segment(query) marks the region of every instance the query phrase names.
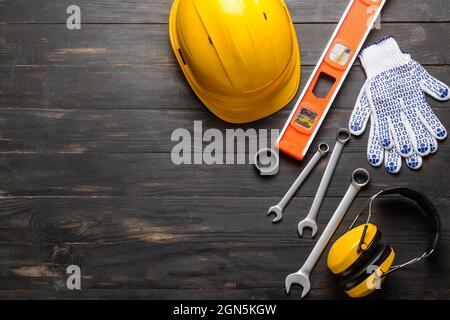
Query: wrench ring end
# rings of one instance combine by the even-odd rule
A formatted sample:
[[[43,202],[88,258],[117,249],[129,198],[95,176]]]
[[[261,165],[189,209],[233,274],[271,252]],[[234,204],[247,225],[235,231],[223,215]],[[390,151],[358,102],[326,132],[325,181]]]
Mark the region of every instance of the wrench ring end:
[[[275,150],[271,148],[264,148],[262,149],[261,149],[255,154],[254,159],[254,165],[256,169],[260,172],[260,175],[265,176],[274,176],[278,174],[279,170],[279,161],[280,163],[278,152]],[[269,167],[264,167],[259,164],[260,158],[263,154],[265,154],[270,155],[271,159],[273,156],[275,164],[273,164]]]
[[[370,181],[370,174],[366,169],[360,168],[354,171],[352,175],[352,182],[356,187],[361,188],[367,185]]]
[[[328,144],[323,142],[319,144],[318,148],[318,152],[320,153],[322,157],[326,155],[329,152],[330,148]]]
[[[337,134],[337,139],[340,143],[345,144],[351,139],[351,134],[349,130],[345,128],[340,128]]]

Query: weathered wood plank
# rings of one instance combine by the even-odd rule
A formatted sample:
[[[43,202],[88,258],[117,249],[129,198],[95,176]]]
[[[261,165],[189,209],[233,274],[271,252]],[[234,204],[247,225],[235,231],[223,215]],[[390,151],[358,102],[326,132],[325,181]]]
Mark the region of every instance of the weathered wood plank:
[[[266,179],[259,177],[251,165],[185,165],[177,166],[172,163],[170,154],[111,154],[89,153],[86,154],[4,154],[0,159],[0,181],[2,181],[0,195],[29,196],[33,195],[72,196],[82,195],[87,196],[117,195],[126,196],[134,195],[147,196],[229,196],[282,197],[307,161],[300,163],[282,156],[282,165],[280,175]],[[351,172],[358,167],[368,168],[373,176],[371,186],[367,192],[395,185],[422,188],[425,184],[429,193],[438,196],[449,196],[449,189],[442,187],[448,185],[449,173],[448,153],[444,150],[426,159],[423,167],[420,172],[414,172],[406,168],[396,177],[389,175],[384,168],[369,168],[365,153],[343,153],[328,192],[329,196],[342,196],[350,181]],[[323,160],[298,195],[314,196],[326,164]]]
[[[50,66],[0,67],[1,78],[3,83],[0,89],[0,108],[44,108],[101,109],[112,108],[135,109],[169,109],[204,110],[202,104],[195,96],[176,65],[151,65],[138,67],[128,66],[119,67],[107,66],[85,66],[81,67],[73,66]],[[334,104],[333,108],[353,108],[359,92],[366,78],[364,72],[360,66],[354,66],[351,71]],[[428,71],[443,82],[450,83],[450,66],[427,66]],[[308,80],[313,68],[305,65],[302,69],[300,90],[298,96]],[[436,107],[442,106],[442,103],[429,99],[430,103]],[[295,98],[287,109],[290,110],[296,100]]]
[[[133,65],[138,68],[158,64],[176,64],[169,41],[167,25],[119,25],[115,24],[99,25],[89,25],[78,31],[70,31],[63,25],[11,25],[5,24],[0,26],[0,43],[6,44],[0,47],[0,65],[4,66],[19,65],[47,65],[102,66]],[[450,35],[450,23],[412,23],[410,24],[385,24],[381,30],[375,30],[369,35],[368,43],[381,38],[387,35],[391,35],[397,38],[402,49],[412,53],[419,62],[426,64],[450,64],[450,58],[447,54],[450,50],[450,42],[433,35]],[[334,25],[320,24],[302,24],[296,25],[301,48],[303,65],[315,65],[334,30]]]
[[[3,209],[0,216],[1,236],[0,256],[4,262],[0,267],[0,296],[20,297],[37,287],[46,292],[45,296],[88,298],[94,293],[114,296],[114,290],[121,289],[124,295],[139,289],[143,297],[173,298],[198,289],[208,290],[214,298],[234,297],[284,298],[283,281],[286,274],[296,269],[306,257],[314,244],[314,240],[300,240],[294,230],[300,213],[288,215],[282,223],[274,226],[264,214],[266,204],[254,198],[167,198],[126,198],[33,198],[2,198],[0,202]],[[397,289],[399,285],[408,287],[408,297],[448,298],[449,290],[442,280],[449,271],[450,262],[445,255],[450,246],[448,225],[449,215],[442,215],[443,231],[439,252],[432,259],[409,268],[409,272],[399,272],[384,284],[384,292],[377,298],[405,298],[405,292]],[[420,253],[427,243],[427,232],[422,219],[411,202],[396,202],[385,200],[376,203],[374,221],[382,228],[384,240],[395,246],[399,261]],[[324,256],[312,276],[313,289],[309,298],[344,298],[325,266]],[[74,262],[82,267],[82,292],[70,293],[65,290],[65,267]],[[339,200],[335,198],[326,200],[319,217],[321,231]],[[355,211],[365,199],[359,198],[349,213],[335,238],[343,232],[352,219]],[[432,200],[442,212],[448,207],[448,199],[432,196]],[[305,202],[310,203],[312,198],[297,198],[290,206],[305,208]],[[177,288],[178,294],[170,290]],[[217,206],[225,202],[226,206]]]
[[[65,24],[67,1],[49,2],[23,1],[0,1],[0,169],[0,298],[90,298],[297,299],[298,295],[285,296],[283,281],[287,273],[297,270],[312,248],[313,240],[298,240],[295,227],[310,205],[327,162],[321,163],[287,209],[284,221],[274,226],[265,214],[267,208],[278,201],[305,164],[283,157],[280,175],[267,179],[259,177],[251,166],[174,166],[170,158],[170,134],[174,128],[183,127],[192,130],[193,120],[203,120],[205,128],[232,128],[205,111],[186,84],[175,62],[168,40],[167,21],[171,0],[150,1],[80,0],[84,24],[81,31],[67,31]],[[422,190],[434,201],[442,213],[442,240],[437,256],[392,276],[373,298],[450,299],[448,279],[450,262],[446,254],[450,248],[448,205],[449,188],[448,142],[443,142],[438,153],[426,160],[421,173],[405,169],[395,178],[381,169],[370,168],[372,183],[360,196],[351,213],[369,196],[385,187],[406,186]],[[404,50],[409,51],[437,77],[449,84],[450,42],[442,38],[450,33],[450,7],[443,1],[410,1],[390,0],[384,10],[382,30],[372,32],[369,42],[387,35],[395,36]],[[301,42],[304,85],[347,2],[331,0],[288,1]],[[408,203],[400,205],[388,201],[376,205],[375,222],[381,226],[384,239],[395,247],[399,262],[419,254],[427,241],[422,222]],[[348,186],[351,171],[358,166],[369,168],[365,158],[366,137],[353,140],[345,150],[319,215],[321,231]],[[317,139],[332,143],[337,128],[345,125],[364,78],[360,66],[355,66]],[[311,277],[314,287],[309,298],[321,299],[346,298],[326,269],[323,258]],[[82,266],[83,290],[79,292],[67,291],[65,267],[73,262]],[[290,107],[274,116],[243,128],[279,128],[284,122]],[[446,105],[430,100],[443,122],[448,125]],[[351,214],[346,217],[346,226],[352,218]]]
[[[34,289],[24,290],[0,290],[0,299],[10,300],[15,299],[25,299],[30,300],[47,298],[53,300],[70,299],[89,300],[104,299],[121,300],[125,299],[142,300],[211,300],[290,300],[294,303],[298,303],[299,293],[288,296],[282,293],[283,288],[279,287],[275,288],[239,289],[182,289],[105,289],[92,289],[79,291],[57,290],[38,290]],[[406,282],[399,279],[394,284],[386,283],[380,292],[376,292],[373,296],[365,298],[367,300],[386,300],[390,299],[405,300],[405,287],[408,287],[407,293],[415,282]],[[318,288],[315,282],[314,292],[310,292],[306,299],[317,300],[350,300],[338,287],[336,283],[332,283],[333,279],[327,278],[328,286],[323,288]],[[447,300],[449,295],[449,289],[434,289],[430,287],[434,283],[438,283],[438,281],[433,282],[429,281],[425,286],[417,289],[417,293],[412,294],[408,294],[408,299],[414,300]],[[390,293],[386,293],[388,289]]]
[[[82,9],[82,23],[167,23],[172,1],[168,0],[149,1],[143,0],[122,1],[116,0],[78,0],[77,5]],[[1,1],[0,6],[0,21],[5,23],[65,23],[67,17],[66,8],[74,3],[68,0],[58,1],[54,3],[28,0],[19,1]],[[445,1],[421,0],[408,0],[410,10],[405,10],[404,2],[400,0],[389,0],[383,12],[382,17],[384,22],[446,21],[450,21],[450,10]],[[291,12],[292,19],[296,22],[312,23],[321,22],[338,22],[346,7],[348,1],[336,0],[305,0],[301,1],[291,0],[285,0]]]
[[[274,225],[266,214],[268,205],[279,198],[269,196],[265,198],[240,196],[236,197],[131,197],[0,197],[1,210],[0,225],[2,229],[0,236],[0,244],[56,244],[90,245],[100,243],[104,245],[117,245],[125,242],[134,243],[162,244],[201,243],[258,243],[272,237],[278,242],[299,242],[298,246],[308,248],[314,240],[297,240],[295,224],[306,215],[314,197],[301,196],[293,199],[287,208],[285,219],[281,223]],[[374,202],[374,221],[384,226],[383,228],[395,241],[406,245],[421,238],[426,239],[426,229],[423,225],[423,218],[412,202],[394,196]],[[317,220],[322,231],[341,200],[341,196],[327,197],[322,206]],[[427,194],[442,214],[443,242],[448,241],[450,228],[447,223],[450,217],[444,213],[448,206],[448,198]],[[356,199],[342,225],[349,225],[370,194],[365,193]]]
[[[287,108],[283,111],[266,119],[248,125],[233,125],[225,123],[211,114],[201,106],[197,106],[192,110],[120,110],[56,109],[0,109],[0,153],[76,153],[80,154],[90,152],[113,153],[170,153],[178,142],[171,142],[172,133],[179,128],[187,129],[193,138],[194,134],[194,121],[201,121],[202,133],[211,128],[220,130],[224,138],[224,144],[232,142],[232,138],[226,136],[226,130],[241,128],[245,130],[275,129],[280,130],[288,117],[291,108]],[[337,105],[329,114],[316,138],[315,142],[326,141],[332,144],[339,127],[346,127],[352,110],[341,108]],[[356,138],[345,148],[343,152],[356,152],[362,155],[366,152],[368,132],[361,138]],[[433,110],[444,124],[450,125],[450,115],[447,111],[448,105],[436,102],[440,107]],[[450,144],[442,141],[439,145],[439,152],[450,150]],[[236,145],[248,149],[248,141],[235,140]],[[204,147],[210,142],[203,142]]]
[[[298,293],[295,289],[292,295],[286,296],[284,288],[284,280],[287,274],[297,270],[307,256],[313,245],[302,247],[294,243],[278,243],[269,238],[257,244],[250,245],[233,243],[225,244],[206,243],[193,245],[189,243],[182,245],[122,244],[114,246],[107,246],[99,244],[92,246],[66,246],[61,249],[77,251],[83,256],[82,279],[82,290],[77,293],[68,293],[64,283],[67,278],[64,268],[66,263],[44,263],[54,254],[55,248],[50,245],[36,245],[32,247],[15,245],[0,248],[0,255],[12,263],[0,267],[2,291],[15,290],[9,294],[20,297],[21,293],[37,288],[46,293],[43,297],[71,296],[76,297],[91,296],[90,290],[103,290],[103,295],[108,296],[109,290],[122,290],[122,298],[129,298],[128,291],[138,290],[147,290],[153,292],[152,296],[161,299],[171,298],[196,299],[186,294],[197,289],[210,290],[211,298],[224,299],[228,291],[234,293],[233,299],[240,299],[252,292],[261,298],[284,299],[298,299]],[[448,299],[449,291],[444,282],[449,266],[443,253],[425,262],[409,267],[409,272],[399,272],[383,285],[383,291],[372,298],[385,299],[425,298]],[[322,257],[311,277],[312,289],[308,298],[313,299],[326,298],[341,299],[346,297],[340,290],[337,283],[325,266],[326,257]],[[397,251],[406,250],[419,254],[426,242],[421,241],[412,245],[397,243]],[[38,253],[43,259],[33,260],[25,256],[37,257]],[[180,292],[175,294],[171,289]],[[396,290],[399,286],[403,290]]]
[[[40,286],[41,290],[56,290],[58,295],[65,295],[65,266],[74,263],[81,265],[83,273],[82,290],[76,297],[90,296],[90,290],[113,290],[119,288],[125,292],[138,289],[155,290],[176,289],[180,291],[200,289],[211,290],[216,298],[225,298],[218,291],[237,290],[239,298],[259,288],[261,297],[284,298],[283,281],[286,274],[297,268],[306,257],[314,244],[314,240],[299,240],[294,227],[299,218],[289,214],[283,223],[275,226],[264,215],[265,203],[249,198],[187,198],[166,199],[151,198],[65,199],[1,199],[3,209],[0,218],[2,230],[0,252],[3,263],[0,267],[0,290],[16,290],[17,294]],[[384,239],[395,246],[399,261],[420,252],[427,244],[427,232],[423,225],[423,219],[409,202],[394,202],[386,200],[376,204],[376,222],[382,227]],[[450,294],[441,279],[449,272],[449,261],[444,254],[449,248],[448,215],[443,215],[443,235],[439,252],[427,262],[410,267],[408,272],[399,272],[387,283],[382,297],[393,298],[400,294],[394,287],[409,285],[408,298],[423,294],[430,298],[446,298]],[[343,297],[325,266],[323,256],[312,276],[313,289],[310,298]],[[325,201],[319,220],[321,231],[339,200],[335,198]],[[359,198],[338,233],[340,235],[351,220],[355,210],[365,199]],[[303,207],[313,199],[294,199],[292,206]],[[432,197],[441,210],[448,206],[448,200]],[[217,206],[225,200],[227,207]],[[420,272],[420,277],[413,276]]]

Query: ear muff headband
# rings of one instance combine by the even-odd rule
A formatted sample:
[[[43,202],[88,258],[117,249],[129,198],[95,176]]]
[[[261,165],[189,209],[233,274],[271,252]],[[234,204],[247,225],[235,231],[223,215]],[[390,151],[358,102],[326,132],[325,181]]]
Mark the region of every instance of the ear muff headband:
[[[430,232],[429,243],[425,251],[422,255],[402,264],[394,266],[382,275],[384,276],[408,265],[418,262],[432,254],[435,250],[439,242],[441,230],[441,223],[438,211],[437,209],[429,199],[422,194],[414,190],[407,188],[392,188],[390,189],[386,189],[371,197],[355,219],[349,229],[352,229],[354,225],[361,215],[368,203],[369,207],[369,215],[367,220],[367,224],[370,221],[372,204],[375,199],[380,196],[398,194],[404,196],[417,204],[422,210],[426,214]]]

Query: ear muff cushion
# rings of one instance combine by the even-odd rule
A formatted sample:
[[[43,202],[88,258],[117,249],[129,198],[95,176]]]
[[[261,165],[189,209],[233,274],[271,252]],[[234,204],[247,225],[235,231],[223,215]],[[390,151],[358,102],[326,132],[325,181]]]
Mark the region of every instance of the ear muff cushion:
[[[358,269],[354,269],[354,272],[341,280],[340,283],[342,287],[343,287],[345,291],[349,290],[355,287],[370,276],[367,272],[367,268],[372,265],[378,266],[382,264],[389,256],[392,250],[391,246],[387,244],[381,243],[376,246],[375,253],[371,255],[369,260],[368,258],[365,264]]]
[[[363,268],[367,264],[368,260],[371,260],[374,255],[375,255],[377,250],[380,249],[378,247],[381,241],[382,236],[381,231],[377,229],[377,231],[372,241],[368,246],[367,250],[364,251],[352,265],[343,272],[337,275],[339,279],[343,279],[346,278],[355,273],[355,270],[359,270]]]

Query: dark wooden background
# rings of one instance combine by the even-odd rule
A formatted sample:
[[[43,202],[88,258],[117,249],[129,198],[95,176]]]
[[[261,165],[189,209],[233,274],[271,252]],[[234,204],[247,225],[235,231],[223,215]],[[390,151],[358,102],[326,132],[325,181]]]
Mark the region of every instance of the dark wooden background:
[[[322,162],[287,209],[284,221],[276,226],[265,215],[268,207],[278,202],[304,165],[282,156],[280,175],[263,180],[250,166],[174,166],[171,161],[171,132],[177,128],[193,129],[193,120],[203,120],[203,128],[236,128],[217,119],[202,106],[185,82],[170,48],[167,22],[172,0],[78,0],[82,15],[82,30],[70,31],[66,28],[66,8],[75,1],[0,0],[0,298],[136,298],[155,299],[178,298],[201,299],[297,299],[300,291],[286,298],[284,290],[284,277],[301,266],[315,243],[311,240],[299,240],[296,231],[297,222],[306,215],[326,164]],[[318,217],[322,231],[348,186],[351,172],[358,167],[369,168],[373,178],[370,187],[362,192],[337,234],[342,233],[359,205],[369,196],[386,187],[407,186],[421,190],[432,199],[442,214],[442,242],[437,255],[425,262],[393,275],[373,298],[450,299],[449,229],[449,142],[440,143],[438,154],[426,159],[420,172],[413,172],[405,167],[398,176],[389,175],[383,168],[375,169],[367,165],[365,153],[367,138],[366,134],[347,145]],[[436,77],[450,84],[450,6],[447,0],[389,0],[382,14],[382,29],[371,32],[369,42],[391,35]],[[341,0],[288,0],[288,4],[298,32],[302,55],[302,89],[348,2]],[[420,254],[427,241],[426,227],[421,216],[410,203],[397,204],[387,200],[378,204],[375,222],[381,225],[385,240],[393,244],[401,260]],[[332,143],[337,129],[346,125],[352,108],[364,80],[364,74],[358,62],[353,68],[316,140]],[[324,256],[312,275],[311,299],[340,299],[345,297],[327,270]],[[70,263],[82,266],[82,291],[67,291],[65,269]],[[293,104],[277,114],[243,128],[282,128]],[[449,104],[429,100],[443,123],[450,127]]]

